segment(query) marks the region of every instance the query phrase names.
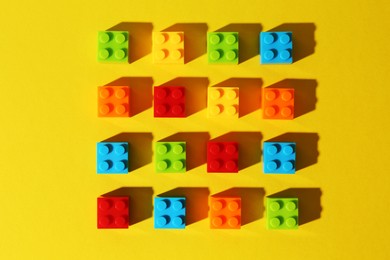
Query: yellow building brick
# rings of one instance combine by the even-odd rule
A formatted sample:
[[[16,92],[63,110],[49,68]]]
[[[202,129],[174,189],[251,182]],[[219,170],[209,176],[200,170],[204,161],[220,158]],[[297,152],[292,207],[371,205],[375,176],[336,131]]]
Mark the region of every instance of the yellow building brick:
[[[180,64],[184,64],[184,32],[153,32],[153,62],[156,63],[168,64],[169,63]]]
[[[207,107],[208,113],[208,117],[216,117],[239,118],[239,87],[210,87],[208,90],[208,102]]]

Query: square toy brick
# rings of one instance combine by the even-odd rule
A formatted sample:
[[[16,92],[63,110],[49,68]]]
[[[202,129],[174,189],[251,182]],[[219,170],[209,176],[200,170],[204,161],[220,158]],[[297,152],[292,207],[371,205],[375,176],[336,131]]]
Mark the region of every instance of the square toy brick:
[[[290,142],[264,142],[263,145],[264,173],[292,174],[294,174],[296,170],[295,166],[296,162],[296,143]]]
[[[266,119],[290,119],[290,120],[294,118],[294,89],[286,88],[263,88],[262,102],[263,118]]]
[[[155,147],[155,169],[157,173],[182,173],[186,172],[186,142],[156,142]]]
[[[207,144],[207,172],[212,173],[238,173],[238,159],[239,155],[238,148],[238,143],[234,142],[217,142],[209,141]]]
[[[261,64],[291,64],[293,60],[292,55],[292,50],[293,46],[292,41],[292,32],[260,32],[260,50]]]
[[[173,117],[185,117],[185,87],[154,87],[154,117],[160,117],[164,118]]]
[[[128,173],[128,161],[129,157],[128,152],[128,148],[129,144],[126,142],[101,142],[97,144],[97,173],[119,173],[124,174]]]
[[[129,224],[129,197],[101,197],[97,199],[97,217],[98,225],[97,223],[99,229],[108,228],[128,228]]]
[[[235,87],[209,87],[208,90],[208,98],[207,96],[208,102],[207,107],[208,113],[208,117],[236,118],[240,117],[239,116],[239,88]]]
[[[130,88],[127,86],[103,86],[98,88],[98,117],[130,117]]]
[[[210,229],[240,229],[241,225],[241,197],[216,197],[212,196],[210,199]]]
[[[129,37],[128,32],[124,31],[102,31],[98,33],[98,61],[105,62],[128,62],[128,47],[129,43],[128,41]]]
[[[298,223],[298,198],[267,198],[267,229],[297,229],[299,224]]]
[[[239,60],[239,37],[237,32],[210,32],[207,36],[207,44],[208,62],[211,64],[238,64]]]
[[[154,229],[184,229],[186,225],[186,197],[156,197],[154,200]]]
[[[184,64],[184,32],[153,32],[153,63],[161,63],[165,64],[167,63]]]

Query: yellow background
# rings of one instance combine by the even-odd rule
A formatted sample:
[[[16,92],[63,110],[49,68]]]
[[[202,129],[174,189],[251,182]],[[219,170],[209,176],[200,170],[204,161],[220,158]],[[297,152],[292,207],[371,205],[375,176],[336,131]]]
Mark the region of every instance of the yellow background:
[[[386,259],[390,257],[388,241],[389,227],[388,185],[389,181],[389,65],[389,2],[383,0],[273,1],[176,1],[82,1],[76,0],[58,1],[39,0],[35,1],[3,1],[0,5],[0,46],[1,56],[0,71],[1,103],[0,152],[1,191],[0,202],[0,259],[279,259]],[[234,136],[246,143],[265,141],[288,133],[305,145],[300,152],[302,167],[294,176],[266,175],[262,174],[259,148],[243,148],[246,152],[242,162],[248,166],[236,175],[213,175],[205,173],[206,164],[198,165],[184,175],[157,175],[151,162],[151,143],[174,135],[179,132],[193,132],[195,138]],[[197,221],[183,230],[154,230],[149,204],[151,197],[173,190],[200,195],[203,202],[205,195],[233,189],[259,201],[259,206],[249,205],[248,222],[240,231],[210,230],[202,208]],[[308,221],[296,231],[266,231],[263,209],[263,195],[268,196],[292,188],[292,192],[303,192],[310,207],[303,210]],[[178,23],[190,23],[190,34],[200,36],[192,43],[193,59],[185,65],[152,65],[149,32],[164,30]],[[260,89],[282,81],[302,90],[307,103],[300,105],[302,114],[291,122],[264,121],[255,102]],[[125,230],[97,230],[96,225],[96,197],[120,189],[124,192],[137,193],[142,199],[137,205],[139,221]],[[264,31],[291,26],[297,31],[296,54],[300,59],[292,65],[259,66],[259,56],[251,47],[259,40],[247,41],[258,30]],[[192,86],[188,94],[198,100],[191,105],[192,114],[186,119],[154,119],[148,98],[152,85],[160,85],[175,80]],[[96,118],[97,87],[118,80],[122,82],[145,84],[145,92],[139,89],[132,92],[138,95],[137,114],[131,118]],[[241,47],[246,60],[237,66],[208,66],[203,46],[195,46],[204,40],[204,28],[209,31],[235,27],[244,30]],[[135,170],[127,175],[96,175],[96,142],[120,137],[129,138],[137,144]],[[227,80],[228,84],[244,85],[241,99],[246,114],[236,121],[223,121],[206,118],[204,87],[217,85]],[[131,64],[101,64],[96,61],[97,31],[123,27],[139,33],[131,35],[133,44]]]

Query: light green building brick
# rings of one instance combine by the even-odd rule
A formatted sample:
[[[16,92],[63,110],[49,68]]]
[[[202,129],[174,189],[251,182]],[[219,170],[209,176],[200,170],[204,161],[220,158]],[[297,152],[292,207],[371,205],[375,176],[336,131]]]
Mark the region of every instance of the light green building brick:
[[[238,64],[239,60],[239,40],[237,32],[212,32],[207,34],[207,46],[208,62],[211,64]]]
[[[155,169],[157,173],[181,173],[186,172],[186,142],[155,142]]]
[[[298,198],[267,198],[266,204],[267,212],[267,229],[298,229]]]
[[[102,31],[98,33],[98,55],[97,59],[101,62],[127,62],[128,60],[129,37],[128,32],[124,31]]]

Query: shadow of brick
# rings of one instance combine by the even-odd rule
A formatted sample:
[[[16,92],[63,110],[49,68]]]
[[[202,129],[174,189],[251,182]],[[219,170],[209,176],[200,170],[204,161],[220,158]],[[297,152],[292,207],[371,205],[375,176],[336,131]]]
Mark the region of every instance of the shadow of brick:
[[[122,22],[106,30],[123,31],[129,31],[129,58],[128,63],[132,63],[151,53],[152,45],[152,35],[153,27],[152,23],[132,22]]]
[[[246,168],[256,164],[260,162],[261,158],[261,144],[262,136],[261,132],[230,132],[215,138],[210,141],[226,142],[233,141],[238,142],[239,148],[239,163],[238,161],[239,170],[242,170]]]
[[[152,217],[153,209],[152,199],[153,197],[153,187],[122,187],[115,190],[102,195],[102,197],[113,197],[118,196],[129,197],[129,224],[130,226],[145,220]]]
[[[207,106],[207,88],[209,84],[209,79],[206,77],[179,77],[162,84],[161,86],[181,86],[185,87],[186,95],[186,115],[189,116],[198,112],[206,108]]]
[[[232,196],[237,196],[241,197],[242,211],[241,222],[242,226],[262,218],[264,214],[264,200],[265,192],[264,188],[252,187],[236,187],[211,195],[216,197],[223,196],[227,197]]]
[[[296,155],[297,153],[296,162],[296,170],[300,170],[315,164],[318,162],[319,153],[318,149],[318,145],[319,137],[318,133],[286,133],[266,141],[269,142],[296,142]]]
[[[315,53],[315,48],[316,44],[315,39],[315,33],[316,27],[314,23],[284,23],[270,30],[271,31],[291,31],[293,34],[293,59],[294,63],[298,61]]]
[[[197,58],[205,54],[206,52],[206,38],[208,27],[206,23],[177,23],[163,30],[163,31],[168,32],[180,31],[184,32],[184,45],[185,43],[184,49],[185,63],[188,63]]]
[[[231,78],[219,83],[215,86],[224,87],[239,87],[239,96],[240,100],[239,109],[239,116],[242,117],[255,111],[261,108],[261,88],[263,83],[261,78]]]
[[[152,95],[153,79],[150,77],[122,77],[105,85],[107,86],[130,86],[130,111],[132,117],[152,107],[152,100],[153,96]]]
[[[320,188],[290,188],[283,191],[273,194],[267,197],[274,198],[289,198],[293,197],[299,199],[298,205],[299,211],[299,225],[302,225],[318,219],[321,217],[321,213],[322,209],[321,204],[321,200],[322,192]]]
[[[186,157],[187,171],[193,169],[202,165],[206,163],[207,159],[206,154],[206,148],[207,142],[210,138],[210,134],[207,132],[179,132],[159,141],[167,142],[182,141],[186,142]]]
[[[239,63],[242,63],[259,54],[259,35],[262,29],[261,24],[255,23],[233,23],[225,26],[217,30],[217,32],[239,32]]]
[[[160,197],[177,197],[181,196],[186,197],[186,225],[190,225],[194,223],[204,219],[208,217],[208,212],[209,208],[208,203],[208,198],[210,193],[209,188],[205,187],[179,187],[172,190],[163,193],[158,195]]]
[[[316,89],[318,85],[317,80],[313,79],[285,79],[281,81],[271,85],[270,88],[290,88],[294,89],[295,103],[294,113],[294,117],[297,118],[303,115],[315,110],[317,101],[316,93]]]
[[[152,162],[152,154],[153,156],[152,147],[152,143],[153,137],[152,133],[148,132],[144,132],[130,133],[124,132],[126,133],[121,133],[107,139],[102,142],[129,142],[129,172],[136,170]]]

